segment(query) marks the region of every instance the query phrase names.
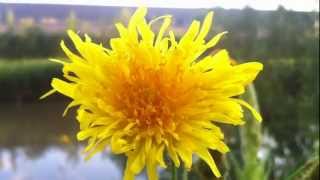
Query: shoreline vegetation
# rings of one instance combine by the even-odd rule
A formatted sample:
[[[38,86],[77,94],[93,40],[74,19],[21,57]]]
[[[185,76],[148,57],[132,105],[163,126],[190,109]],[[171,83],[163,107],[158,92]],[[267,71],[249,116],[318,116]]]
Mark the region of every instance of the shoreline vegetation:
[[[9,102],[16,102],[18,103],[34,101],[32,102],[38,101],[39,97],[43,94],[50,89],[50,79],[55,76],[59,76],[61,74],[60,71],[61,65],[54,63],[44,58],[42,59],[22,59],[16,60],[0,59],[0,103]]]

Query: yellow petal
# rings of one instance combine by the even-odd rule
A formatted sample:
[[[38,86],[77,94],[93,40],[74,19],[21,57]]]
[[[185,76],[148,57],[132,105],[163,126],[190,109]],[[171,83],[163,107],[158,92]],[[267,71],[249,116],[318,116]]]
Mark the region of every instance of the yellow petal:
[[[50,90],[41,96],[39,99],[43,99],[55,93],[56,91],[57,90],[54,89]]]
[[[82,40],[76,33],[71,30],[68,30],[67,32],[69,36],[74,44],[76,48],[83,58],[87,59],[91,59],[90,56],[89,52],[88,54],[88,50],[85,46],[85,44]]]
[[[255,79],[257,75],[263,68],[263,64],[258,62],[247,62],[249,63],[244,63],[239,65],[233,66],[235,73],[242,77],[243,78],[242,82],[245,86],[246,85],[250,83]]]
[[[212,56],[213,60],[212,66],[213,68],[217,68],[230,67],[231,62],[230,61],[230,57],[228,51],[224,49],[220,50]]]
[[[180,162],[178,156],[176,152],[176,150],[169,142],[169,145],[167,147],[168,153],[170,157],[174,163],[176,167],[179,167],[180,166]]]
[[[126,167],[124,173],[124,178],[122,179],[127,180],[134,180],[135,174],[131,171],[129,167],[130,165],[128,161],[127,160]]]
[[[171,44],[171,48],[175,48],[177,45],[177,44],[174,33],[173,31],[169,31],[169,35]]]
[[[208,150],[201,148],[199,148],[196,153],[198,154],[200,158],[204,160],[209,166],[211,170],[214,174],[217,178],[221,177],[221,175],[211,155]]]
[[[192,164],[192,152],[187,148],[189,147],[184,147],[184,145],[183,145],[179,147],[178,146],[177,151],[180,157],[184,163],[185,168],[190,169]]]
[[[138,151],[130,155],[128,158],[132,158],[132,161],[130,161],[131,165],[130,163],[130,170],[135,174],[137,174],[141,172],[144,167],[146,162],[146,158],[145,153],[142,152],[138,150]]]
[[[128,32],[124,25],[121,23],[116,23],[115,25],[118,31],[121,38],[126,38],[128,36]]]
[[[63,116],[67,116],[66,115],[69,109],[78,105],[80,105],[80,103],[79,102],[74,100],[73,102],[72,100],[72,102],[68,104],[63,113]]]
[[[208,33],[211,27],[212,22],[213,18],[213,13],[211,10],[206,16],[204,20],[203,24],[198,36],[196,41],[199,40],[204,40],[204,39]]]
[[[256,111],[251,105],[244,101],[240,99],[233,99],[234,101],[244,106],[249,109],[255,118],[256,119],[260,122],[262,121],[262,118],[259,112]]]
[[[144,143],[145,147],[144,145],[145,149],[144,147],[145,154],[148,154],[151,150],[152,145],[152,141],[151,138],[146,138],[145,145]]]
[[[103,140],[103,141],[98,143],[96,146],[95,148],[94,146],[94,150],[93,150],[88,153],[87,154],[85,158],[86,162],[87,161],[92,158],[95,154],[102,151],[106,149],[107,145],[111,142],[108,140]]]
[[[188,30],[181,39],[179,43],[179,46],[182,48],[184,48],[188,42],[193,41],[196,36],[197,35],[199,31],[200,23],[199,21],[193,21],[190,26]]]
[[[225,50],[221,50],[216,53],[216,54],[212,56],[208,56],[198,62],[193,64],[193,67],[197,69],[197,71],[204,72],[208,71],[209,70],[214,70],[218,68],[220,68],[231,67],[230,62],[230,58],[228,52]]]
[[[244,89],[243,85],[235,84],[231,84],[229,85],[223,86],[219,89],[215,90],[212,90],[213,92],[222,96],[229,97],[237,96],[243,94],[245,91],[245,87]]]
[[[206,45],[208,49],[209,48],[214,47],[225,34],[227,34],[227,32],[224,32],[220,33],[215,36],[208,42],[207,43]]]
[[[132,39],[137,39],[137,25],[139,22],[140,21],[144,18],[147,13],[147,9],[145,7],[141,7],[139,8],[138,8],[132,16],[129,22],[128,26],[128,30]]]
[[[51,86],[57,91],[64,95],[69,97],[74,98],[75,87],[76,86],[72,84],[56,78],[53,78],[52,83],[51,81]]]
[[[108,118],[101,118],[100,121],[103,120],[103,121],[104,122],[100,123],[96,120],[91,124],[96,125],[97,125],[98,122],[101,127],[102,124],[104,128],[102,130],[97,136],[99,138],[108,138],[113,135],[114,131],[118,125],[119,123],[119,121],[114,121],[108,122]],[[113,150],[115,150],[114,148]]]
[[[53,62],[54,62],[64,65],[68,63],[62,60],[50,58],[49,60]]]
[[[118,154],[124,153],[128,151],[129,150],[131,149],[128,149],[129,146],[126,140],[122,138],[124,134],[122,132],[118,132],[118,133],[113,134],[111,140],[111,149],[113,153]]]
[[[150,27],[145,20],[146,19],[142,19],[137,26],[137,28],[140,34],[142,41],[143,42],[149,44],[150,46],[153,45],[154,38],[155,36],[153,32]]]
[[[157,148],[156,156],[156,160],[157,160],[161,167],[166,168],[166,166],[163,156],[164,147],[166,146],[163,145],[159,145],[161,146]]]
[[[159,46],[160,43],[163,37],[164,33],[169,26],[170,26],[171,22],[171,16],[167,16],[169,17],[165,17],[164,20],[164,21],[160,28],[155,44],[156,47]]]
[[[84,130],[90,127],[89,126],[89,125],[95,117],[94,118],[92,114],[87,112],[84,108],[79,108],[81,109],[78,109],[76,118],[79,122],[80,126],[80,130]]]
[[[157,165],[153,162],[148,162],[146,165],[147,172],[148,178],[148,180],[158,180]]]
[[[238,118],[234,118],[230,117],[227,115],[220,113],[215,113],[210,117],[212,117],[212,121],[215,122],[223,123],[227,124],[238,125],[243,125],[245,123],[242,119]]]
[[[94,136],[98,128],[91,128],[83,130],[78,133],[77,134],[77,139],[81,141],[86,139],[91,136]]]

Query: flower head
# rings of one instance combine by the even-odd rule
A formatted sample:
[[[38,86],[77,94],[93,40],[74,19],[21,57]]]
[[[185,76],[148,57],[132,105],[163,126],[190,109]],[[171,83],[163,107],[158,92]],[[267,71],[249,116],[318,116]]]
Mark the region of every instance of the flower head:
[[[63,64],[63,72],[65,80],[54,78],[51,84],[53,89],[42,97],[49,95],[56,91],[73,99],[66,109],[77,105],[77,119],[80,124],[80,132],[76,135],[79,140],[88,139],[88,144],[85,150],[89,158],[96,153],[102,151],[107,147],[111,147],[111,151],[116,154],[126,154],[127,160],[124,179],[134,179],[134,176],[146,168],[149,179],[157,179],[157,166],[166,167],[163,155],[166,151],[177,167],[182,161],[186,168],[190,169],[192,164],[192,154],[197,155],[207,163],[216,176],[221,176],[209,151],[210,149],[225,153],[230,151],[223,141],[223,134],[217,125],[221,123],[240,125],[244,123],[242,106],[247,107],[257,119],[261,120],[260,116],[249,104],[235,97],[245,92],[245,86],[252,82],[262,67],[262,63],[252,62],[232,66],[227,50],[220,50],[216,54],[202,57],[203,53],[208,49],[216,45],[225,32],[219,34],[208,41],[205,40],[212,23],[213,13],[209,12],[201,25],[199,21],[193,21],[186,33],[177,41],[172,31],[165,33],[171,22],[171,16],[163,16],[148,23],[145,18],[147,12],[146,8],[139,8],[132,17],[127,27],[120,23],[115,24],[120,36],[110,40],[110,49],[105,48],[101,45],[94,43],[87,34],[84,41],[72,31],[67,31],[79,54],[71,53],[62,40],[61,47],[71,61],[52,60]],[[152,31],[151,27],[154,22],[159,20],[163,21],[157,35]]]

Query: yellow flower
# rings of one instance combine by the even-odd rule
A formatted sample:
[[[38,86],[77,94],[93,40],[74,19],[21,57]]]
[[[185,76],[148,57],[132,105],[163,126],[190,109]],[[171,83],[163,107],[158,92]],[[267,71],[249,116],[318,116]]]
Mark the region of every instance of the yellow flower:
[[[177,167],[183,162],[185,168],[190,169],[192,165],[192,154],[197,155],[208,164],[215,176],[222,176],[209,152],[210,149],[225,153],[230,151],[223,141],[223,134],[217,124],[222,123],[237,125],[243,124],[243,111],[241,106],[247,107],[260,122],[261,117],[251,106],[236,97],[244,93],[246,85],[252,82],[263,67],[259,62],[252,62],[231,66],[227,50],[220,50],[215,55],[202,56],[206,50],[216,45],[225,32],[219,34],[208,41],[204,41],[212,23],[213,13],[209,11],[201,26],[199,21],[193,21],[186,33],[178,42],[172,31],[165,33],[171,22],[171,16],[162,16],[148,23],[145,19],[147,8],[139,8],[132,17],[127,27],[120,23],[115,24],[120,36],[110,40],[110,50],[95,43],[85,34],[85,41],[72,31],[67,31],[79,54],[71,53],[62,40],[61,47],[71,61],[52,60],[63,64],[63,73],[65,80],[53,78],[51,85],[53,89],[43,96],[43,98],[57,91],[62,94],[71,98],[72,102],[67,106],[66,111],[71,107],[78,106],[77,119],[80,124],[80,131],[77,135],[78,140],[88,140],[88,144],[85,150],[89,158],[96,153],[104,150],[109,146],[114,154],[126,154],[127,160],[124,179],[129,180],[146,168],[149,179],[153,180],[158,179],[157,170],[158,165],[165,168],[164,153],[166,152]],[[164,21],[157,34],[153,33],[151,26],[158,20]]]

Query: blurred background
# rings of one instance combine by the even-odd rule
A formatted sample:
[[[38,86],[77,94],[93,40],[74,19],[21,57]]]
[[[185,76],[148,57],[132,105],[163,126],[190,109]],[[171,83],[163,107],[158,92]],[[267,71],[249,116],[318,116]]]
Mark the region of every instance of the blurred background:
[[[209,10],[215,10],[214,26],[210,35],[226,30],[230,33],[218,44],[217,48],[227,48],[233,59],[238,62],[258,60],[264,64],[264,70],[244,97],[257,107],[259,106],[264,119],[263,124],[255,124],[248,115],[248,123],[241,128],[231,127],[223,127],[227,131],[226,140],[233,151],[225,156],[212,152],[224,175],[223,179],[257,180],[262,179],[319,179],[319,34],[319,2],[310,0],[297,4],[297,1],[255,1],[234,1],[230,2],[203,0],[198,2],[176,0],[169,4],[155,3],[149,10],[148,19],[167,14],[172,14],[174,18],[173,29],[177,36],[181,36],[193,19],[202,19]],[[50,88],[51,77],[61,77],[61,65],[48,62],[48,58],[66,58],[59,46],[60,40],[64,39],[71,45],[66,35],[66,29],[73,29],[81,34],[88,33],[94,40],[107,46],[110,38],[117,36],[113,23],[120,21],[126,23],[135,9],[130,3],[111,1],[107,3],[93,0],[82,4],[74,4],[70,1],[60,4],[50,0],[48,4],[39,4],[34,0],[28,1],[0,1],[0,179],[4,180],[83,179],[102,179],[119,180],[122,176],[124,161],[123,157],[110,155],[109,151],[95,156],[92,160],[85,162],[81,153],[84,144],[75,141],[78,127],[73,110],[65,119],[61,116],[68,99],[59,95],[54,95],[43,101],[37,99]],[[194,158],[195,162],[188,179],[214,179],[209,169],[200,161]],[[160,170],[162,179],[168,179],[167,172]],[[147,179],[143,173],[136,179]],[[182,172],[181,179],[185,178]]]

